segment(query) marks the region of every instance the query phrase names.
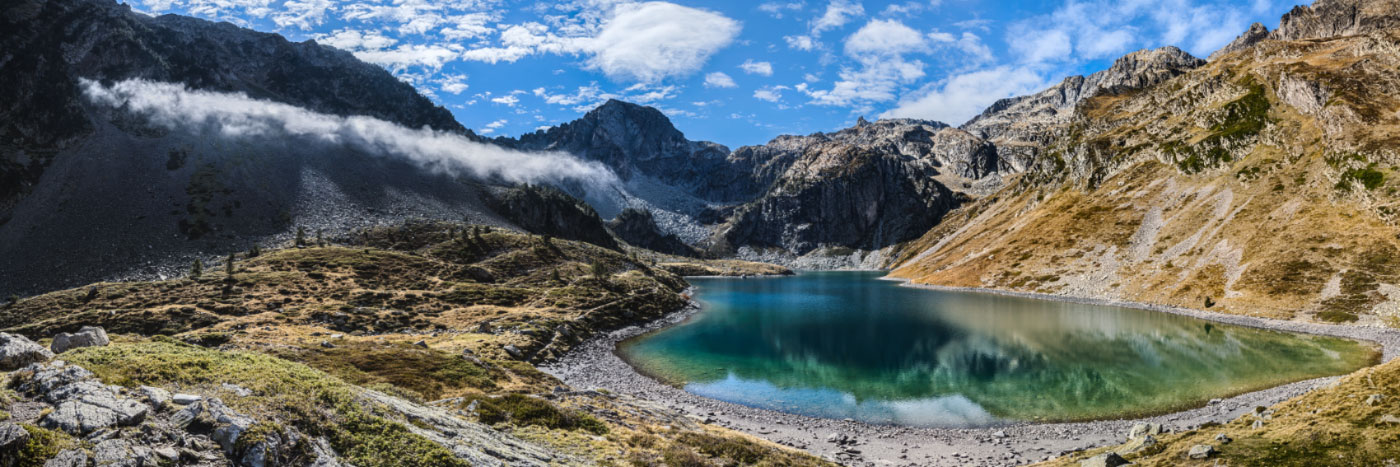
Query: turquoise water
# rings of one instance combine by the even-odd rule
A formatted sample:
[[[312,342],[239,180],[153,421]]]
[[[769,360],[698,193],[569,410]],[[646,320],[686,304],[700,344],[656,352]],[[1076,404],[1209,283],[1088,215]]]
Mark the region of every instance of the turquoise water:
[[[1378,361],[1372,345],[1344,339],[1284,333],[1222,324],[1159,312],[972,293],[935,291],[903,287],[875,272],[812,272],[784,278],[746,279],[692,279],[704,310],[682,324],[621,343],[618,352],[639,371],[699,395],[751,406],[812,416],[914,426],[979,427],[1018,421],[1057,421],[1113,418],[1160,413],[1202,405],[1208,400],[1309,378],[1347,373]]]

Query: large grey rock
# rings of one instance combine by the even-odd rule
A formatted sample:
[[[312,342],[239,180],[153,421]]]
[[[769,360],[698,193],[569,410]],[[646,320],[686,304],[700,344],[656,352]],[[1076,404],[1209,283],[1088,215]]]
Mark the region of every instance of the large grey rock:
[[[48,428],[58,429],[74,435],[84,435],[100,429],[116,426],[129,426],[138,424],[146,418],[148,406],[134,399],[122,395],[112,388],[103,384],[90,372],[78,366],[56,361],[51,363],[35,364],[25,368],[31,374],[17,387],[21,392],[43,400],[55,406],[54,410],[40,418],[38,425]]]
[[[6,333],[0,333],[0,371],[12,371],[34,363],[46,361],[54,357],[53,353],[34,342],[23,336]]]
[[[159,411],[164,409],[170,402],[172,396],[170,392],[163,389],[149,386],[140,386],[138,389],[146,398],[153,408]]]
[[[69,449],[60,452],[54,457],[48,460],[44,463],[43,467],[88,467],[89,459],[88,454],[83,449]]]
[[[60,354],[68,350],[75,348],[99,346],[104,346],[108,345],[110,341],[104,329],[100,327],[85,326],[75,333],[61,333],[55,336],[51,345],[52,351],[56,354]]]
[[[1080,462],[1081,467],[1115,467],[1132,464],[1114,452],[1110,452],[1094,456]]]
[[[226,454],[232,455],[237,441],[241,435],[254,425],[254,420],[231,409],[218,398],[208,398],[203,403],[206,416],[213,421],[215,428],[211,436],[223,449]]]
[[[124,439],[107,439],[96,444],[93,448],[93,461],[97,467],[153,467],[159,464],[150,448]]]
[[[29,432],[19,425],[14,423],[4,422],[0,424],[0,458],[4,458],[5,454],[13,452],[27,443],[30,437]]]
[[[1205,459],[1213,456],[1216,452],[1215,448],[1211,445],[1199,444],[1191,447],[1188,452],[1188,457],[1192,459]]]

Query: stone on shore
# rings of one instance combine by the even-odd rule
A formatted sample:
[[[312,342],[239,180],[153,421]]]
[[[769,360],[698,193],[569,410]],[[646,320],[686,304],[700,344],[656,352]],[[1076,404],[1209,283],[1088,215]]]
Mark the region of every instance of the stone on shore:
[[[1214,455],[1216,451],[1214,447],[1210,445],[1199,444],[1190,448],[1188,452],[1188,457],[1191,459],[1206,459]]]

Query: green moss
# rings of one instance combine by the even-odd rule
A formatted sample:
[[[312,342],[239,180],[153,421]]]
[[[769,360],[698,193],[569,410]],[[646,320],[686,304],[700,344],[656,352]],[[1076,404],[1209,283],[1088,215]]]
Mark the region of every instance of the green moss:
[[[1385,176],[1383,172],[1374,169],[1375,164],[1373,163],[1366,167],[1347,170],[1343,172],[1339,181],[1336,185],[1337,190],[1349,191],[1354,182],[1358,182],[1367,190],[1373,190],[1383,185],[1385,180]]]
[[[55,456],[63,450],[77,446],[77,441],[66,433],[60,431],[47,429],[28,424],[20,424],[24,429],[29,432],[30,438],[17,454],[15,467],[38,467],[43,466],[46,460]]]
[[[326,436],[336,450],[356,466],[442,466],[468,465],[453,456],[450,451],[408,431],[403,425],[373,414],[365,403],[356,397],[354,388],[343,381],[307,366],[266,355],[247,352],[220,352],[178,342],[168,338],[158,337],[146,342],[116,343],[108,346],[77,349],[65,354],[65,358],[94,372],[105,382],[127,386],[146,385],[187,388],[212,388],[224,383],[236,384],[252,390],[255,395],[227,401],[231,406],[258,419],[283,421],[313,436]]]
[[[608,432],[607,426],[592,416],[584,413],[560,408],[546,400],[526,395],[512,393],[499,398],[484,397],[472,399],[478,403],[477,412],[481,422],[491,424],[507,422],[520,426],[533,425],[551,429],[574,430],[581,430],[600,435]]]
[[[1213,136],[1225,140],[1236,140],[1254,136],[1261,132],[1269,122],[1268,113],[1271,107],[1264,86],[1249,78],[1244,84],[1249,90],[1245,95],[1227,104],[1223,107],[1224,114],[1220,122],[1212,126]]]
[[[423,400],[439,399],[445,392],[465,388],[492,389],[496,387],[495,380],[507,378],[504,372],[487,370],[459,356],[435,349],[425,349],[405,343],[387,343],[349,341],[340,343],[335,348],[284,349],[272,351],[279,357],[303,363],[361,386],[389,385],[410,392],[411,397]]]
[[[720,461],[720,465],[731,466],[812,466],[827,465],[812,457],[802,456],[761,445],[752,440],[734,436],[722,436],[708,433],[688,432],[679,435],[676,439],[677,444],[684,445],[706,456]]]
[[[1350,312],[1335,310],[1326,310],[1317,313],[1317,318],[1323,321],[1333,323],[1354,322],[1358,320],[1358,315]]]

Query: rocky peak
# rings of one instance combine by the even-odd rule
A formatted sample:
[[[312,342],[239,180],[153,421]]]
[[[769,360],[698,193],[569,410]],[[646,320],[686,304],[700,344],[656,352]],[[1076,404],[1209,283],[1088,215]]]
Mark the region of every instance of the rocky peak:
[[[1317,0],[1310,6],[1297,6],[1282,17],[1279,28],[1271,33],[1269,38],[1277,40],[1297,40],[1316,39],[1365,34],[1375,31],[1400,27],[1400,3],[1393,0]]]
[[[1042,137],[1040,130],[1046,127],[1063,123],[1071,117],[1076,106],[1084,100],[1101,94],[1116,93],[1145,88],[1162,82],[1207,63],[1171,45],[1163,48],[1136,51],[1117,59],[1110,68],[1087,76],[1071,76],[1053,87],[1032,95],[1004,99],[995,103],[980,115],[963,125],[963,129],[989,140],[1009,139],[1027,141]]]
[[[1220,57],[1235,51],[1252,47],[1255,44],[1268,38],[1270,31],[1263,24],[1256,22],[1251,25],[1249,29],[1225,46],[1210,55],[1208,61],[1214,61]]]

